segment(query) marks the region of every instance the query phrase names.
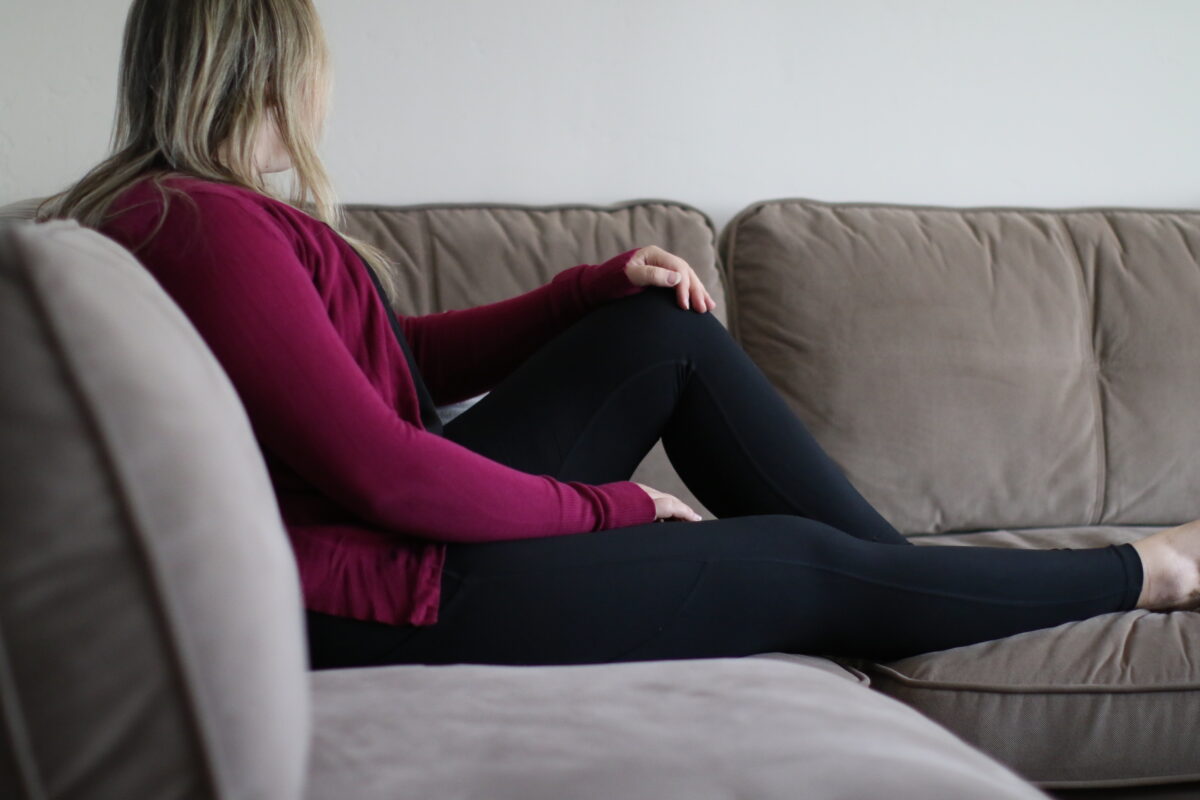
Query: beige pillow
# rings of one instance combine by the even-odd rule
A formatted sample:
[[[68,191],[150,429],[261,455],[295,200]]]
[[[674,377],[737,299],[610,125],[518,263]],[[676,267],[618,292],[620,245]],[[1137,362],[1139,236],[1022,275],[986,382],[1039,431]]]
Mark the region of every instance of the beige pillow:
[[[132,256],[107,238],[69,222],[0,224],[0,519],[0,797],[171,798],[297,798],[301,791],[311,724],[298,578],[259,451],[232,386],[188,321]]]

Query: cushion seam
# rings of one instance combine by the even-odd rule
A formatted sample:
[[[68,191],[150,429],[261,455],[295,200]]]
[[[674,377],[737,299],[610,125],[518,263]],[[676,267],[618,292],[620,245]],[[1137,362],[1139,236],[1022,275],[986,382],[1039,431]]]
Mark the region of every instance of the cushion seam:
[[[1187,773],[1179,775],[1146,776],[1135,778],[1131,778],[1059,780],[1032,780],[1031,782],[1040,787],[1055,789],[1080,788],[1119,788],[1150,787],[1162,785],[1168,786],[1182,784],[1187,784],[1200,781],[1200,773]]]
[[[1108,461],[1108,447],[1099,355],[1096,343],[1097,330],[1096,291],[1088,293],[1083,264],[1075,239],[1065,219],[1059,219],[1059,227],[1067,241],[1063,249],[1064,255],[1068,255],[1073,265],[1084,312],[1087,316],[1083,321],[1084,335],[1092,369],[1093,407],[1095,415],[1094,434],[1097,468],[1096,484],[1094,488],[1094,505],[1089,517],[1089,525],[1097,525],[1103,518],[1107,501]]]
[[[906,675],[894,668],[879,664],[867,664],[866,670],[878,673],[907,687],[933,691],[952,691],[968,693],[997,694],[1122,694],[1151,693],[1200,690],[1200,682],[1132,686],[1113,684],[1059,684],[995,685],[922,679]]]

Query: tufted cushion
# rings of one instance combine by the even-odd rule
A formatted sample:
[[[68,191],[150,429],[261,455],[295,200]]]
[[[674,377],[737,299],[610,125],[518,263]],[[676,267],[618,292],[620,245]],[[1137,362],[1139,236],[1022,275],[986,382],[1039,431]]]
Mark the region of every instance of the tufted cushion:
[[[128,253],[103,236],[68,222],[0,224],[0,517],[0,797],[186,798],[296,798],[302,788],[310,726],[299,584],[269,481],[245,415],[228,380],[183,315]]]
[[[868,499],[901,530],[912,532],[1106,524],[1160,525],[1200,518],[1200,425],[1194,424],[1200,393],[1200,211],[961,209],[781,200],[755,204],[739,214],[721,234],[737,337]]]
[[[396,312],[408,315],[471,307],[512,297],[547,283],[558,271],[580,263],[598,263],[635,246],[657,245],[688,260],[718,305],[712,312],[724,323],[727,311],[723,284],[717,268],[715,231],[709,218],[695,208],[671,201],[645,200],[602,206],[573,205],[531,206],[497,204],[394,206],[351,205],[347,212],[348,231],[381,247],[394,260],[402,289]],[[714,518],[677,477],[660,442],[653,447],[631,478],[680,497],[705,518]],[[470,407],[474,400],[438,409],[445,421]]]

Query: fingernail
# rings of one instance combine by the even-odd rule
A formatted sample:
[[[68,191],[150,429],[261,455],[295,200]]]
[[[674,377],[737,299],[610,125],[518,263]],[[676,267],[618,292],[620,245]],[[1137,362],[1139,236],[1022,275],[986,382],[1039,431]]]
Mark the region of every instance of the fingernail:
[[[673,286],[678,284],[681,276],[677,273],[671,275],[668,279],[669,285]]]

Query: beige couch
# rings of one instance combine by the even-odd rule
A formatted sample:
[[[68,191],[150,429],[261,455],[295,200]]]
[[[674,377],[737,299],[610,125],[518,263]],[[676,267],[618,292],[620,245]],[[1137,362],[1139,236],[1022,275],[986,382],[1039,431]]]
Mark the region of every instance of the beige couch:
[[[1194,797],[1200,789],[1200,613],[1117,614],[887,664],[786,655],[566,667],[412,666],[307,673],[297,580],[263,468],[235,393],[183,316],[124,250],[68,223],[0,228],[0,789],[0,797],[525,798],[1038,797],[1034,782],[1062,797]],[[710,287],[720,316],[870,500],[920,544],[1050,547],[1128,541],[1166,524],[1200,516],[1200,431],[1186,413],[1200,406],[1200,316],[1200,215],[1188,212],[963,210],[827,204],[797,200],[755,204],[717,235],[701,211],[663,200],[604,207],[354,207],[352,227],[388,250],[398,263],[409,315],[487,302],[535,287],[564,267],[656,242],[690,260]],[[694,501],[657,447],[633,477]]]

